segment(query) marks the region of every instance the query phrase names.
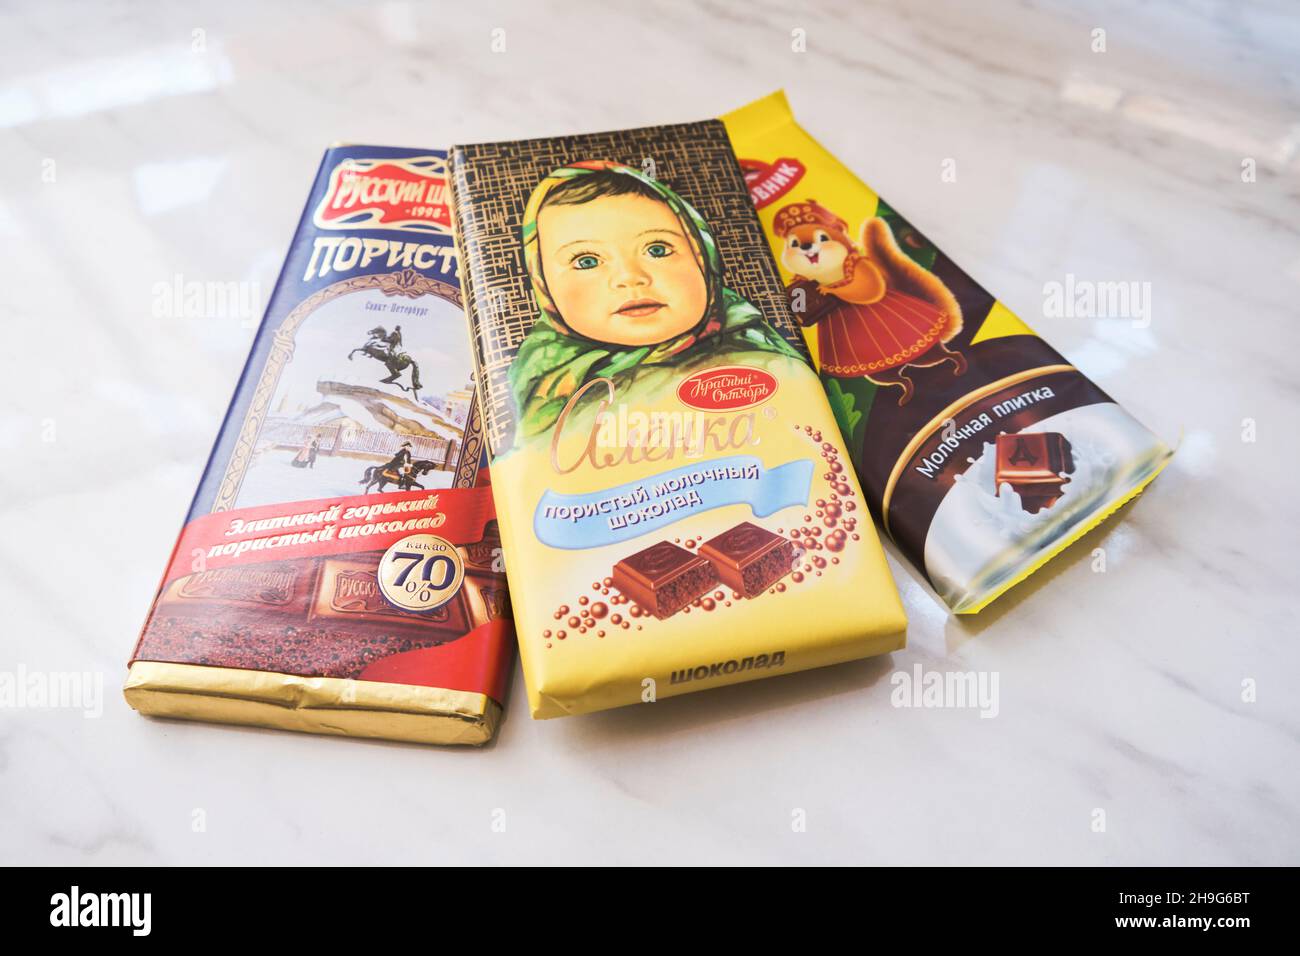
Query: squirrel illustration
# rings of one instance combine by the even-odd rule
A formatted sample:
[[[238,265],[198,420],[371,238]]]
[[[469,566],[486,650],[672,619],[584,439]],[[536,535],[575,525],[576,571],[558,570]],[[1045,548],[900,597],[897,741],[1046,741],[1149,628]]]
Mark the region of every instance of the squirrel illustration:
[[[858,244],[849,237],[847,223],[812,199],[783,206],[775,215],[774,230],[783,243],[781,261],[796,278],[786,289],[796,316],[804,327],[819,324],[818,348],[821,371],[838,378],[866,377],[877,385],[893,385],[903,390],[897,404],[906,405],[916,389],[906,369],[952,363],[954,376],[964,374],[968,364],[964,354],[946,346],[962,329],[961,306],[942,280],[913,261],[898,246],[888,222],[878,216],[865,220]]]

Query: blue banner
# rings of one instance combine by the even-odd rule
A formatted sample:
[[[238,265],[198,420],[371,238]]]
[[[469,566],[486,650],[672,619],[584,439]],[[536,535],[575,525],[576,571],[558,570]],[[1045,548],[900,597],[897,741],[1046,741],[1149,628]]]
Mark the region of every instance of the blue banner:
[[[808,504],[814,465],[812,459],[798,459],[768,470],[754,456],[734,456],[687,465],[617,487],[576,495],[559,494],[549,490],[542,497],[535,512],[534,527],[536,538],[548,546],[565,549],[586,549],[624,541],[663,528],[692,515],[730,504],[747,503],[755,517],[764,517],[788,506]]]

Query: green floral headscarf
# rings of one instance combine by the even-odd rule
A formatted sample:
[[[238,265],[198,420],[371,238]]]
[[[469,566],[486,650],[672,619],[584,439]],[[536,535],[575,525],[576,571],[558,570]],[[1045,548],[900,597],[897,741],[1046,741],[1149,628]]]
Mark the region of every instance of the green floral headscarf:
[[[670,366],[689,358],[703,357],[700,349],[708,349],[708,354],[760,350],[801,358],[792,346],[767,324],[758,308],[722,284],[723,265],[712,230],[696,210],[668,187],[631,167],[606,161],[582,161],[556,169],[535,188],[526,207],[522,230],[526,263],[539,316],[509,368],[509,380],[518,415],[516,439],[526,439],[550,428],[574,392],[598,376],[617,380],[643,366]],[[629,346],[599,341],[576,333],[568,327],[552,301],[543,274],[537,228],[538,216],[552,188],[575,178],[605,171],[633,177],[655,194],[674,212],[691,244],[706,281],[709,295],[703,317],[695,327],[660,344]]]

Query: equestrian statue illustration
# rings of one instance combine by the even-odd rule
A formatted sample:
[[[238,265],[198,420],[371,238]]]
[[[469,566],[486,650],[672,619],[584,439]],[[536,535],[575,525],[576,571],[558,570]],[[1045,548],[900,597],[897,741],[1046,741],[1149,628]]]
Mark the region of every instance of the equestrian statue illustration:
[[[380,380],[386,384],[394,384],[418,397],[418,392],[421,387],[418,364],[402,348],[401,326],[397,325],[390,334],[384,326],[378,326],[369,330],[367,340],[365,344],[351,351],[347,356],[350,361],[358,351],[384,364],[389,373],[388,377]],[[408,387],[397,380],[408,366],[411,370],[411,383]]]

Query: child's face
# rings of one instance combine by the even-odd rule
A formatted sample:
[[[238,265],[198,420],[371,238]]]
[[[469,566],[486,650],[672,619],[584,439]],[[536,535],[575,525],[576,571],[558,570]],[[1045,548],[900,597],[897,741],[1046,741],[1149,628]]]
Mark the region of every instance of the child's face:
[[[565,324],[577,333],[599,341],[630,346],[659,344],[696,326],[705,314],[708,292],[703,273],[677,217],[666,204],[637,194],[600,197],[584,204],[545,206],[538,217],[538,234],[542,264],[549,293]]]

